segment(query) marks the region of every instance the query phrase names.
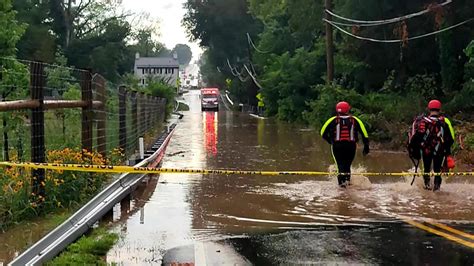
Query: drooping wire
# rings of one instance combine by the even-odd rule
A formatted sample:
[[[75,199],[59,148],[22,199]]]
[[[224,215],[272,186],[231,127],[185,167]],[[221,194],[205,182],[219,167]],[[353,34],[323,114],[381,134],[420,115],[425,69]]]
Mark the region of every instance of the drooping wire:
[[[263,88],[258,81],[255,76],[254,76],[246,65],[244,65],[244,67],[247,72],[252,79],[254,83],[259,89],[263,89]]]
[[[249,45],[250,45],[258,52],[263,54],[270,53],[270,51],[263,51],[257,48],[252,39],[253,38],[251,38],[249,33],[246,33]]]
[[[238,78],[241,82],[245,82],[248,81],[249,77],[250,76],[244,77],[242,77],[243,73],[243,69],[239,72],[236,67],[232,67],[228,58],[226,60],[229,67],[233,76]]]
[[[336,24],[344,26],[375,26],[387,24],[390,24],[402,21],[422,15],[434,11],[432,10],[434,9],[429,7],[421,11],[395,18],[380,20],[359,20],[345,17],[337,14],[327,9],[324,11],[331,15],[339,19],[350,22],[357,24],[351,24],[339,22],[334,22],[334,24]],[[436,5],[436,7],[441,7],[449,4],[452,3],[452,0],[447,0],[444,2]]]
[[[332,21],[331,21],[324,19],[323,20],[333,26],[340,31],[348,35],[357,39],[374,42],[383,43],[399,43],[417,39],[419,39],[427,37],[441,33],[458,27],[462,25],[466,24],[474,20],[474,17],[454,25],[435,31],[429,33],[416,36],[405,39],[378,39],[360,36],[349,32],[338,26]]]

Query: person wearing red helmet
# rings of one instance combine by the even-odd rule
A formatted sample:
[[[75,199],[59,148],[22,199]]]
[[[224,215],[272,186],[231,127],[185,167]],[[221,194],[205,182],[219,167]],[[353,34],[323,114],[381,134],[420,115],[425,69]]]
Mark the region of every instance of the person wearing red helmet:
[[[370,152],[368,134],[364,124],[359,118],[350,114],[351,107],[348,102],[343,101],[336,104],[336,115],[328,119],[322,128],[320,134],[331,146],[332,153],[336,163],[338,171],[338,185],[345,188],[350,182],[351,165],[355,156],[359,132],[362,137],[362,140],[364,144],[363,155],[367,155]]]
[[[441,173],[446,162],[448,167],[454,167],[454,161],[451,155],[451,148],[455,139],[455,134],[451,122],[448,118],[441,114],[442,103],[438,100],[431,100],[428,105],[429,114],[417,117],[413,123],[409,135],[409,141],[408,146],[409,156],[414,160],[422,160],[424,167],[424,185],[425,189],[431,189],[429,173],[433,170],[437,174],[434,178],[433,191],[439,190],[442,182]]]

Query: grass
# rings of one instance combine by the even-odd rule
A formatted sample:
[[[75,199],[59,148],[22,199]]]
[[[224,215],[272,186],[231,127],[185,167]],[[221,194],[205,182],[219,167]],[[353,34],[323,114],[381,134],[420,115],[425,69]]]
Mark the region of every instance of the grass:
[[[59,265],[107,265],[103,258],[112,247],[119,239],[118,234],[108,232],[106,228],[99,228],[94,230],[90,235],[81,237],[79,240],[69,246],[65,251],[45,265],[50,265],[54,266]]]

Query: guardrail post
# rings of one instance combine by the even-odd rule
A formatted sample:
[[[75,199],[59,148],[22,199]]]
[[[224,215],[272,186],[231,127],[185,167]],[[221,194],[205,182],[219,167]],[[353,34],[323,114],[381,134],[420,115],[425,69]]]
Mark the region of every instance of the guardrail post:
[[[31,161],[37,163],[44,163],[46,160],[45,152],[44,117],[44,112],[43,107],[45,78],[44,67],[43,63],[33,62],[30,65],[30,94],[32,100],[38,100],[39,104],[39,107],[31,109]],[[45,177],[45,169],[34,169],[32,172],[32,192],[38,197],[34,199],[41,204],[41,197],[45,198],[45,189],[44,185]]]
[[[126,151],[127,145],[127,138],[126,117],[126,94],[127,94],[125,86],[120,86],[119,89],[119,146],[123,151],[126,155],[127,149]]]
[[[102,103],[97,110],[97,147],[98,152],[103,156],[105,160],[107,153],[107,147],[106,142],[107,144],[106,125],[106,107],[107,99],[106,94],[105,81],[102,76],[96,76],[96,82],[94,83],[96,87],[97,99],[99,101]]]
[[[82,150],[92,151],[93,141],[93,109],[92,105],[93,99],[91,83],[92,83],[92,77],[90,71],[83,71],[82,74],[81,80],[82,100],[88,103],[86,106],[82,108]]]

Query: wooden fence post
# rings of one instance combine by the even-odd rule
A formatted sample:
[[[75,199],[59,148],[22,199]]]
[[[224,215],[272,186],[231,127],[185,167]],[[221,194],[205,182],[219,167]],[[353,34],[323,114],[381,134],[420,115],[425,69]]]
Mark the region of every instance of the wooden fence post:
[[[146,121],[145,119],[146,109],[146,105],[144,100],[145,96],[145,94],[141,92],[138,95],[138,104],[139,112],[138,110],[139,120],[139,133],[138,137],[143,137],[146,129],[145,130],[146,124],[145,126]]]
[[[81,80],[82,100],[88,103],[86,106],[82,108],[82,147],[83,151],[86,150],[90,152],[92,151],[93,141],[93,105],[92,107],[93,99],[91,83],[92,81],[92,76],[90,71],[83,71],[82,74]]]
[[[30,62],[30,94],[32,100],[38,100],[39,104],[39,107],[31,109],[31,161],[37,163],[43,163],[46,161],[45,150],[45,129],[43,104],[44,98],[45,75],[44,70],[44,64],[37,62]],[[34,200],[41,203],[41,197],[45,198],[45,189],[44,185],[45,179],[45,169],[34,169],[32,172],[32,192],[39,197]]]
[[[97,100],[102,103],[97,110],[97,151],[102,155],[104,159],[106,159],[107,151],[107,143],[106,126],[107,114],[106,116],[107,100],[105,82],[104,78],[100,75],[96,75],[94,84],[96,85]]]
[[[132,128],[132,136],[138,140],[138,114],[137,95],[138,95],[136,91],[133,91],[131,94],[131,100],[132,104],[131,109],[132,120],[131,118]]]
[[[127,142],[127,138],[126,117],[126,87],[124,86],[120,86],[119,89],[119,146],[123,151],[126,155]]]
[[[161,122],[165,121],[166,117],[167,100],[166,98],[162,98],[161,101]]]
[[[151,101],[152,107],[152,112],[151,119],[152,127],[155,127],[157,122],[157,118],[158,110],[159,106],[158,105],[157,97],[153,96],[152,97]]]
[[[146,122],[146,131],[148,132],[150,130],[151,126],[151,121],[152,107],[153,107],[151,102],[151,98],[152,96],[148,94],[147,96],[146,94],[146,112],[145,116]]]

